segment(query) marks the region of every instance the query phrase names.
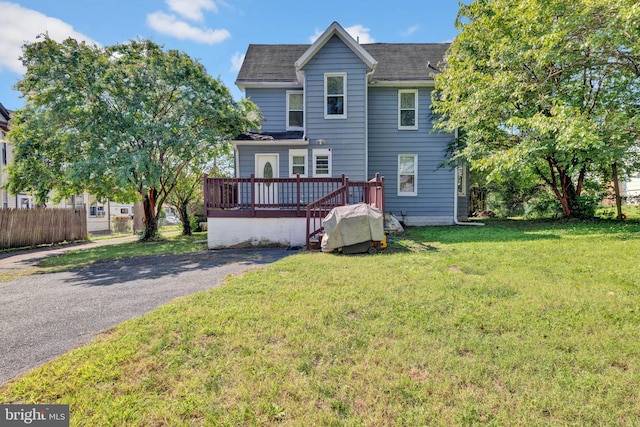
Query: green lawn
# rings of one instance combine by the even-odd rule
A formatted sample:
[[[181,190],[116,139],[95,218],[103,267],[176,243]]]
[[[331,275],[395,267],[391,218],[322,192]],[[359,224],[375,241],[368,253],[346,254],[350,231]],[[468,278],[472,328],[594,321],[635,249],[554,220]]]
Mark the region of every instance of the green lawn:
[[[116,327],[88,346],[77,349],[0,389],[0,402],[69,403],[72,425],[128,426],[133,425],[283,425],[287,426],[482,425],[638,425],[640,418],[640,223],[631,221],[561,222],[489,221],[486,227],[450,227],[416,228],[394,238],[388,252],[373,256],[344,256],[315,253],[298,253],[265,268],[230,278],[225,286],[180,300]]]

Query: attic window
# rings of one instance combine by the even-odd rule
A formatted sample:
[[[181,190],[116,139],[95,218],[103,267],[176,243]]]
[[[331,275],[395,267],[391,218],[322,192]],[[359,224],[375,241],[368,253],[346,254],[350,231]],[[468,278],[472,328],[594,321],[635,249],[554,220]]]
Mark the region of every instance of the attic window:
[[[346,118],[346,73],[327,73],[325,76],[325,118]]]

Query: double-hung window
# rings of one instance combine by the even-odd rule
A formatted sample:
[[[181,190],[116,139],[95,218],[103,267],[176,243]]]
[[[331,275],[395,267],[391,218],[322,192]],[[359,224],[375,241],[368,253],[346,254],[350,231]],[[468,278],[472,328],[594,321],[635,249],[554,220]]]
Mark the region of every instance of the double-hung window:
[[[417,187],[418,157],[416,154],[400,154],[398,157],[398,196],[417,196]]]
[[[325,118],[329,119],[334,118],[346,118],[347,90],[346,73],[328,73],[324,75],[325,81]]]
[[[287,106],[286,129],[289,130],[303,130],[304,126],[304,100],[303,91],[287,91],[286,94],[287,97],[286,102]]]
[[[398,130],[418,130],[418,124],[417,120],[418,114],[418,90],[412,89],[414,90],[398,90]]]
[[[466,196],[467,192],[467,170],[465,166],[461,166],[456,169],[457,179],[457,188],[458,196]]]
[[[298,173],[302,177],[307,177],[307,169],[308,149],[289,149],[289,173],[290,177],[295,177]]]
[[[331,177],[332,170],[331,169],[331,149],[313,149],[313,177]]]

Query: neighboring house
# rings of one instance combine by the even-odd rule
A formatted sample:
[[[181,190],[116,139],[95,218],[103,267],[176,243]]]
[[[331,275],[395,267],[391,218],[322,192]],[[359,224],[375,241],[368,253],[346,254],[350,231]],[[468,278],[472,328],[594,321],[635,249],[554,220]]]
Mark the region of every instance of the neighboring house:
[[[108,231],[112,230],[112,218],[117,217],[131,218],[133,214],[133,204],[119,204],[109,201],[99,202],[92,196],[86,193],[63,200],[59,205],[47,205],[51,207],[87,207],[87,227],[89,232]],[[12,144],[4,139],[9,129],[11,112],[0,103],[0,208],[33,208],[37,207],[33,199],[29,194],[23,193],[13,196],[4,187],[8,180],[6,168],[13,160]]]
[[[635,205],[640,204],[640,174],[630,177],[627,181],[622,184],[622,193],[623,197],[626,197],[626,202],[629,204],[633,204]]]
[[[114,223],[114,218],[123,218],[128,220],[132,219],[134,211],[134,205],[131,203],[125,204],[113,202],[109,200],[100,201],[94,196],[85,192],[86,193],[74,195],[68,198],[63,199],[58,206],[65,208],[70,208],[74,207],[79,208],[86,207],[87,211],[87,232],[92,233],[111,232],[118,228]]]
[[[13,161],[12,144],[4,138],[9,131],[11,111],[7,109],[0,103],[0,208],[30,208],[35,207],[32,197],[28,194],[22,193],[15,195],[11,195],[4,187],[8,181],[7,166]]]
[[[336,180],[344,195],[336,204],[372,201],[368,185],[384,189],[384,198],[375,202],[407,225],[451,225],[468,216],[467,170],[456,170],[443,165],[447,155],[447,147],[455,135],[433,131],[433,116],[430,106],[435,74],[449,44],[359,44],[335,21],[312,45],[250,45],[235,84],[261,109],[264,119],[260,132],[242,135],[233,141],[236,157],[235,180],[207,179],[205,185],[210,247],[218,247],[247,242],[274,242],[295,245],[306,244],[319,227],[309,224],[310,208],[316,200],[339,189],[318,187],[318,182]],[[367,183],[377,174],[385,179],[375,184]],[[349,185],[340,184],[343,175],[348,177]]]

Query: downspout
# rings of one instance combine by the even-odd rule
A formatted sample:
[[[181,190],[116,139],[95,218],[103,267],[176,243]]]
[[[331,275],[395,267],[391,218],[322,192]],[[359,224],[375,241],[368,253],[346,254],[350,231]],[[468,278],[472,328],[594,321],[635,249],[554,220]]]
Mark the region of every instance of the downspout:
[[[240,177],[239,172],[239,151],[236,144],[232,144],[234,145],[234,171],[234,175],[237,179],[238,178]]]
[[[365,86],[365,139],[364,172],[364,176],[365,180],[369,179],[368,171],[369,143],[369,121],[368,117],[369,107],[368,102],[369,88],[369,84],[370,78],[375,70],[375,66],[374,68],[367,72],[366,71]]]
[[[307,81],[305,72],[302,72],[303,98],[303,140],[307,140],[307,107],[306,100],[307,102],[306,85],[306,81]]]
[[[458,220],[458,196],[457,168],[453,172],[453,196],[454,202],[453,219],[454,225],[461,225],[480,226],[484,226],[484,223],[476,222],[463,222]],[[458,130],[456,129],[455,133],[455,137],[458,138]]]

